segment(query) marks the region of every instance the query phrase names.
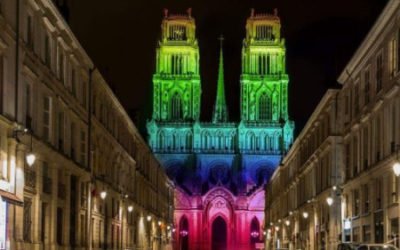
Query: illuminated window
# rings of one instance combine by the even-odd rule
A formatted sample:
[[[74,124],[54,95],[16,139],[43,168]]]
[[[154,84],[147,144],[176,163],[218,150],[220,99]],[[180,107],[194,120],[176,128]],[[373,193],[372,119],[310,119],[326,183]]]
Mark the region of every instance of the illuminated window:
[[[272,26],[268,25],[257,25],[256,28],[256,39],[259,40],[272,40],[274,39],[273,30]]]
[[[259,101],[259,111],[258,118],[261,120],[270,120],[271,118],[271,101],[269,97],[268,97],[266,93],[264,93],[260,96]]]
[[[187,39],[187,35],[186,28],[184,25],[170,25],[169,28],[169,35],[168,39],[171,40],[185,40]]]

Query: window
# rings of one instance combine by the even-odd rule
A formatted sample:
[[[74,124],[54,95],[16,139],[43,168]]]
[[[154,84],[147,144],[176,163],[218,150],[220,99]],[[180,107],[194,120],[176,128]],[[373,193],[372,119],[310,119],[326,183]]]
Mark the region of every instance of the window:
[[[273,27],[270,25],[257,25],[256,28],[256,40],[273,40],[274,38],[273,31]]]
[[[44,37],[44,60],[45,64],[49,67],[51,66],[51,44],[49,35],[46,33]]]
[[[345,176],[346,180],[352,179],[351,178],[351,174],[350,157],[350,145],[348,142],[345,146],[345,169],[346,167]]]
[[[397,179],[398,179],[394,173],[391,174],[391,179],[389,183],[390,183],[390,194],[389,194],[391,198],[391,200],[390,198],[391,203],[396,203],[397,201]],[[389,204],[390,206],[390,203]]]
[[[26,128],[31,129],[32,127],[32,115],[31,104],[32,100],[31,85],[27,83],[26,82],[25,88],[26,86],[25,93],[25,116],[26,114],[25,122]]]
[[[80,152],[81,150],[80,158],[80,162],[82,165],[86,165],[86,134],[84,130],[81,130],[80,137]]]
[[[52,108],[51,97],[45,96],[43,100],[43,139],[48,142],[50,141],[51,137],[51,128],[52,118],[51,114],[52,112]]]
[[[182,109],[182,101],[180,96],[177,92],[172,96],[171,101],[171,119],[181,119],[183,118]]]
[[[270,58],[270,54],[264,55],[266,54],[261,54],[259,55],[258,56],[258,74],[263,75],[270,74],[271,72],[271,68],[270,63],[271,59]]]
[[[381,124],[380,117],[378,117],[376,118],[375,131],[375,147],[376,157],[376,161],[379,161],[381,157],[381,151],[380,153],[381,147]]]
[[[358,162],[359,158],[359,152],[358,148],[359,146],[358,142],[358,138],[356,135],[353,139],[353,177],[357,176],[359,172],[359,166]]]
[[[363,213],[368,213],[370,210],[370,205],[369,207],[370,201],[369,188],[368,184],[364,184],[362,187],[363,203]]]
[[[72,69],[71,72],[71,91],[73,96],[76,97],[76,73],[75,69]]]
[[[41,229],[40,234],[41,232],[40,238],[41,242],[45,243],[44,242],[46,233],[46,218],[47,210],[46,212],[47,206],[47,204],[43,202],[42,201],[41,208]]]
[[[375,210],[382,209],[383,187],[382,179],[381,178],[377,178],[375,183],[376,187],[375,188],[376,196],[375,194],[376,199]]]
[[[357,84],[359,84],[358,82],[354,89],[354,108],[356,115],[359,111],[359,85]]]
[[[359,191],[360,190],[357,189],[353,190],[353,216],[359,216],[360,210],[360,202]]]
[[[367,243],[369,243],[371,240],[371,229],[370,225],[364,225],[362,226],[363,232],[363,237],[362,242]]]
[[[175,74],[178,75],[183,73],[183,56],[181,55],[171,55],[171,74]]]
[[[60,247],[63,243],[63,234],[64,230],[63,225],[63,209],[59,207],[57,207],[57,233],[56,237],[57,243]]]
[[[391,79],[394,75],[395,75],[397,63],[397,42],[395,38],[394,38],[389,41],[388,50],[388,57],[389,75]]]
[[[42,165],[42,189],[43,193],[50,194],[51,194],[52,188],[52,182],[50,176],[48,163],[47,162],[43,162]]]
[[[75,125],[72,121],[71,123],[70,132],[71,141],[70,139],[70,151],[71,157],[74,161],[75,159],[75,145],[76,147],[75,142]]]
[[[360,237],[359,239],[360,231],[359,233],[360,229],[357,225],[357,227],[354,227],[352,231],[353,231],[353,242],[360,242]]]
[[[82,83],[82,104],[85,109],[87,108],[87,84],[83,82]]]
[[[64,85],[65,83],[65,62],[64,53],[62,51],[61,46],[59,47],[58,56],[58,75],[60,80]]]
[[[186,27],[183,25],[170,25],[169,28],[169,35],[168,39],[171,40],[186,40],[187,38],[187,34]]]
[[[369,142],[368,137],[369,139],[368,131],[368,127],[365,127],[363,130],[363,163],[363,169],[367,169],[369,165],[368,162],[368,155],[369,157],[368,150]]]
[[[364,90],[364,96],[365,104],[368,104],[370,100],[370,71],[368,70],[366,70],[364,74],[364,85],[365,83]]]
[[[26,29],[26,39],[27,45],[29,48],[33,48],[33,27],[32,16],[28,14],[27,18]]]
[[[260,120],[270,120],[271,118],[271,100],[269,96],[264,92],[260,97],[259,100],[259,113],[258,115]]]
[[[64,129],[65,125],[64,118],[64,113],[60,112],[58,116],[58,147],[60,151],[63,151],[64,149],[64,133],[65,133]]]
[[[25,242],[29,242],[31,241],[32,229],[32,218],[31,213],[32,213],[31,209],[32,205],[32,201],[30,198],[24,197],[23,210],[23,239]]]
[[[382,85],[383,67],[383,57],[381,52],[377,57],[376,62],[376,91],[377,93],[382,89]]]

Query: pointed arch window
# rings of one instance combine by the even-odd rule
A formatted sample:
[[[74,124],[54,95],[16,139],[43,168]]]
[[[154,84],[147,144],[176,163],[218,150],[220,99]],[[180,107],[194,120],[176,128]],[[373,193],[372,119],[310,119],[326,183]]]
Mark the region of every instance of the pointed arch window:
[[[248,139],[248,149],[250,150],[254,150],[255,148],[255,135],[252,133],[250,133]]]
[[[159,134],[159,148],[162,149],[165,147],[165,135],[163,131]]]
[[[179,120],[183,118],[182,107],[182,100],[180,95],[176,92],[175,93],[171,99],[171,119],[175,120]]]
[[[258,112],[259,110],[258,118],[261,120],[270,120],[271,118],[271,100],[269,96],[264,92],[265,93],[262,93],[259,99]]]
[[[186,144],[185,142],[186,149],[191,149],[192,145],[192,135],[189,131],[186,135]]]

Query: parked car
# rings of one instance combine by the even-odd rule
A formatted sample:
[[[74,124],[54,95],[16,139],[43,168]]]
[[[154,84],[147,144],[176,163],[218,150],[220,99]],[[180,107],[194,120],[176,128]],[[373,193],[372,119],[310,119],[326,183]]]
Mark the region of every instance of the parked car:
[[[400,250],[397,247],[389,244],[375,244],[371,243],[373,244],[362,244],[358,246],[357,250]]]
[[[351,243],[340,243],[338,246],[337,250],[356,250],[359,244]]]

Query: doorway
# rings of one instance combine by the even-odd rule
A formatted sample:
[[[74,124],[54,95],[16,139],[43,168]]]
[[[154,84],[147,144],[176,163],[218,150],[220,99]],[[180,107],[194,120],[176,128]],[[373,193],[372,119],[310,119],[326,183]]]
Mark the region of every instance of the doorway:
[[[222,217],[218,216],[213,222],[212,225],[212,250],[227,250],[227,225],[225,221]]]
[[[188,240],[189,234],[189,224],[187,219],[185,216],[181,218],[180,225],[180,250],[189,250],[189,238]]]

